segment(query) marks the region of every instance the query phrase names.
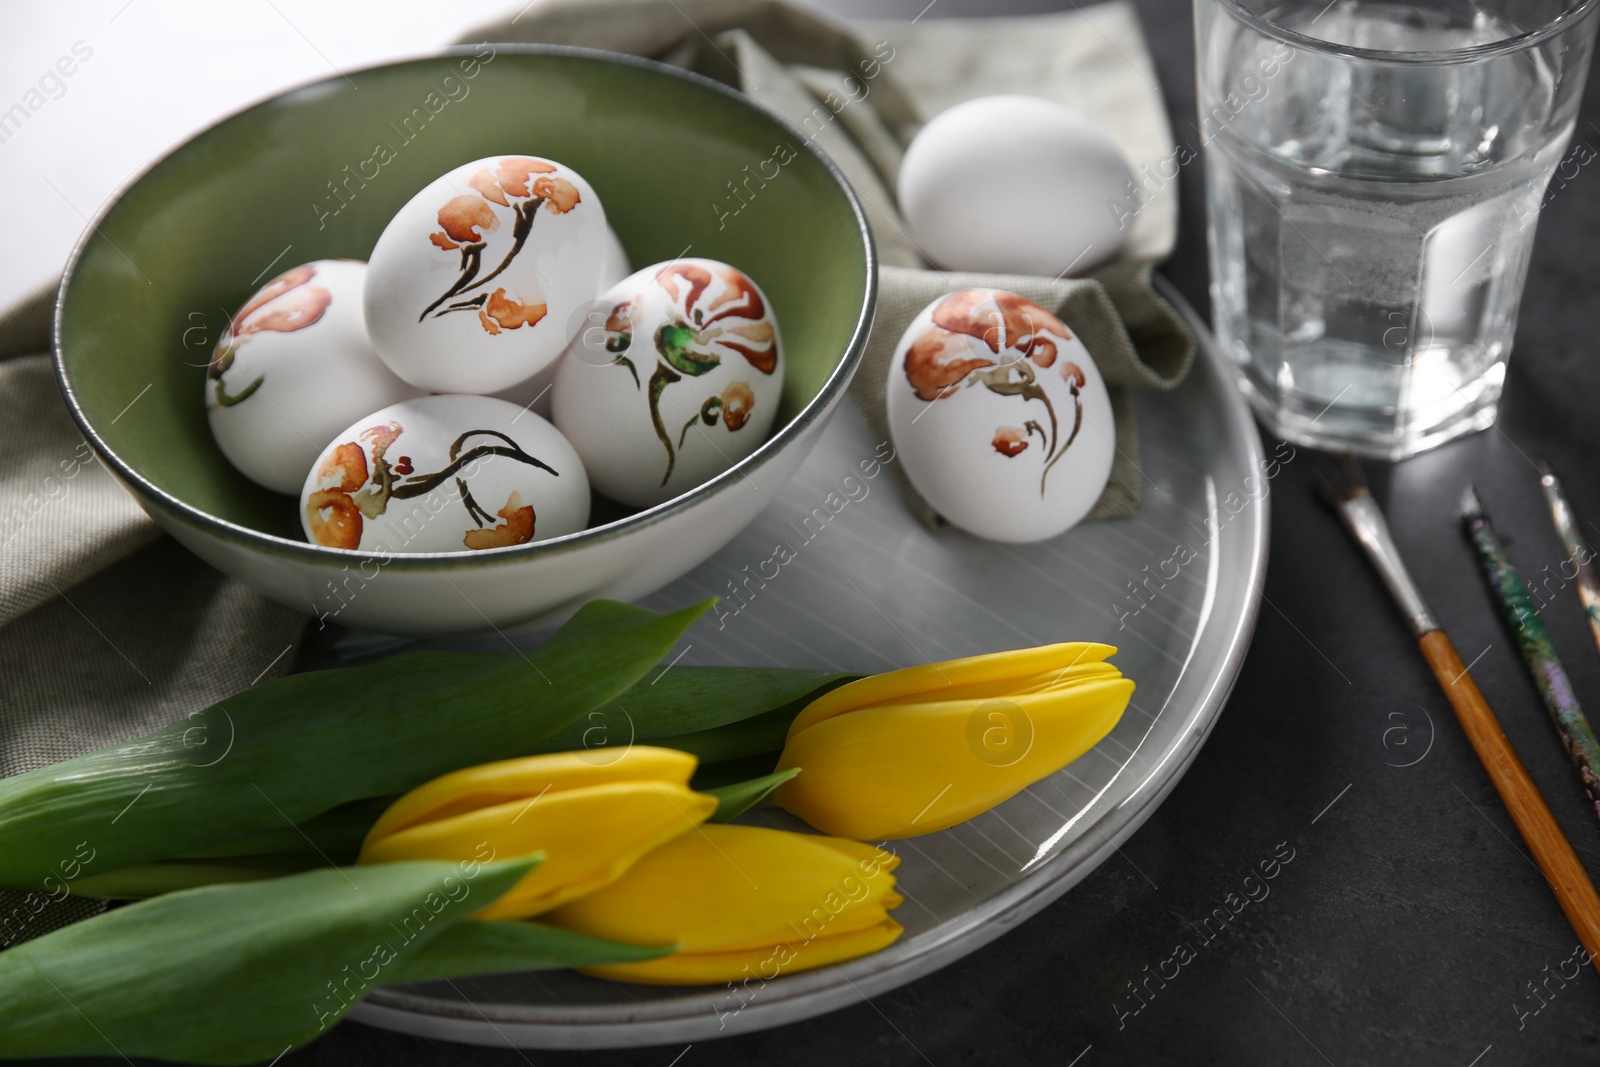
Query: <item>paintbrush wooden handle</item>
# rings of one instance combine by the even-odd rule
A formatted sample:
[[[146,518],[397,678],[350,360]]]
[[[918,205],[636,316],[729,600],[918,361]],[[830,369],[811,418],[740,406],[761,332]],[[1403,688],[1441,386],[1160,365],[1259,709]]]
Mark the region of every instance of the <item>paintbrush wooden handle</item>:
[[[1437,628],[1421,635],[1419,645],[1477,755],[1577,935],[1596,968],[1600,971],[1600,896],[1494,715],[1446,634]]]

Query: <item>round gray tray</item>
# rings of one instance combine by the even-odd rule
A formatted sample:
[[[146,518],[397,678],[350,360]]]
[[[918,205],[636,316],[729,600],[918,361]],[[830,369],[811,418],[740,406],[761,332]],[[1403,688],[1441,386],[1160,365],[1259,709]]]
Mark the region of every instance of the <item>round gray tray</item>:
[[[953,531],[930,533],[906,508],[886,470],[866,479],[860,463],[879,454],[859,411],[845,404],[805,465],[772,506],[714,558],[643,603],[664,609],[720,595],[727,614],[692,631],[684,663],[827,667],[876,672],[935,660],[1064,640],[1099,640],[1119,647],[1115,662],[1139,686],[1119,726],[1091,752],[988,813],[949,830],[896,843],[903,938],[881,953],[823,969],[730,987],[664,988],[611,983],[568,972],[523,972],[378,989],[350,1014],[363,1023],[412,1034],[483,1045],[588,1048],[691,1042],[790,1022],[855,1003],[951,963],[1057,899],[1109,856],[1165,799],[1209,735],[1240,668],[1255,622],[1266,563],[1270,466],[1248,410],[1204,327],[1168,285],[1162,293],[1184,312],[1201,343],[1194,373],[1172,393],[1141,392],[1137,397],[1144,507],[1135,518],[1085,524],[1047,543],[1003,546]],[[747,581],[780,545],[794,552],[773,579]],[[758,811],[748,821],[799,828],[786,814]]]

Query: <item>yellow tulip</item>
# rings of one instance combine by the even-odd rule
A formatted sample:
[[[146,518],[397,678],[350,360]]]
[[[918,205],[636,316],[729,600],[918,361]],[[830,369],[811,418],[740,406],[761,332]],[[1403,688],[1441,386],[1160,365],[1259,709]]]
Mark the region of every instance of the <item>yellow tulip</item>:
[[[1104,644],[1069,643],[960,659],[871,676],[833,690],[808,705],[793,722],[777,770],[800,767],[804,772],[775,791],[774,801],[825,833],[864,840],[905,838],[948,828],[993,807],[1084,754],[1117,724],[1135,686],[1105,660],[1117,650]]]
[[[613,881],[650,850],[705,821],[717,808],[717,798],[691,791],[687,784],[698,761],[686,752],[635,745],[626,749],[544,755],[491,763],[441,776],[405,794],[386,810],[367,835],[359,857],[361,864],[423,859],[488,860],[543,853],[543,861],[497,902],[474,914],[481,919],[513,919],[534,916]]]
[[[638,944],[679,943],[678,953],[644,962],[583,968],[595,976],[647,984],[715,984],[754,977],[766,980],[875,952],[893,942],[903,930],[887,913],[902,902],[890,873],[899,861],[892,853],[853,841],[748,826],[712,824],[680,836],[645,855],[619,880],[543,916],[541,922],[600,937]]]

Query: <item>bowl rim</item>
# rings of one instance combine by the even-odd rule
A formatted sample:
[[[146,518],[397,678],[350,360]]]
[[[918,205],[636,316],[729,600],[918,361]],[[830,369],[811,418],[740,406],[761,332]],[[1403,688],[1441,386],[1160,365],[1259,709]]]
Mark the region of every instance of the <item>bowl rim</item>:
[[[647,58],[595,48],[513,42],[492,42],[498,54],[553,56],[624,65],[663,74],[718,93],[756,112],[792,136],[820,163],[844,197],[862,239],[867,281],[854,328],[840,360],[812,399],[751,454],[718,475],[670,500],[619,519],[544,541],[487,550],[413,553],[326,547],[267,533],[213,515],[160,488],[119,456],[88,421],[68,378],[63,340],[66,301],[80,261],[105,221],[133,188],[178,153],[237,117],[272,105],[291,94],[346,80],[346,76],[438,61],[444,58],[478,55],[480,45],[453,45],[425,55],[378,63],[298,83],[231,112],[191,134],[155,158],[116,189],[85,228],[70,253],[57,288],[51,324],[51,354],[57,384],[74,421],[99,458],[125,486],[131,486],[139,503],[158,507],[176,519],[228,541],[299,562],[337,566],[375,559],[406,572],[469,569],[568,553],[609,541],[670,519],[744,481],[831,412],[861,364],[877,305],[878,265],[875,239],[859,198],[836,164],[793,124],[735,88],[705,76]]]

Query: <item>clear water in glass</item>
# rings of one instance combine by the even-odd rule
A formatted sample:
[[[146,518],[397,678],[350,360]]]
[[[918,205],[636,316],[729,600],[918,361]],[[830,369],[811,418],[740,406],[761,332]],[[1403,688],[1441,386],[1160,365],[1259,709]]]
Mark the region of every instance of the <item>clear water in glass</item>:
[[[1201,131],[1207,151],[1215,333],[1240,370],[1241,383],[1278,434],[1308,443],[1398,459],[1493,422],[1541,201],[1571,137],[1572,119],[1551,124],[1559,74],[1536,49],[1492,62],[1430,65],[1341,62],[1259,35],[1242,33],[1213,45],[1229,73],[1201,87]],[[1338,44],[1395,52],[1439,52],[1499,41],[1516,31],[1476,10],[1465,20],[1445,10],[1343,0],[1324,8],[1288,8],[1262,13],[1275,25]]]

